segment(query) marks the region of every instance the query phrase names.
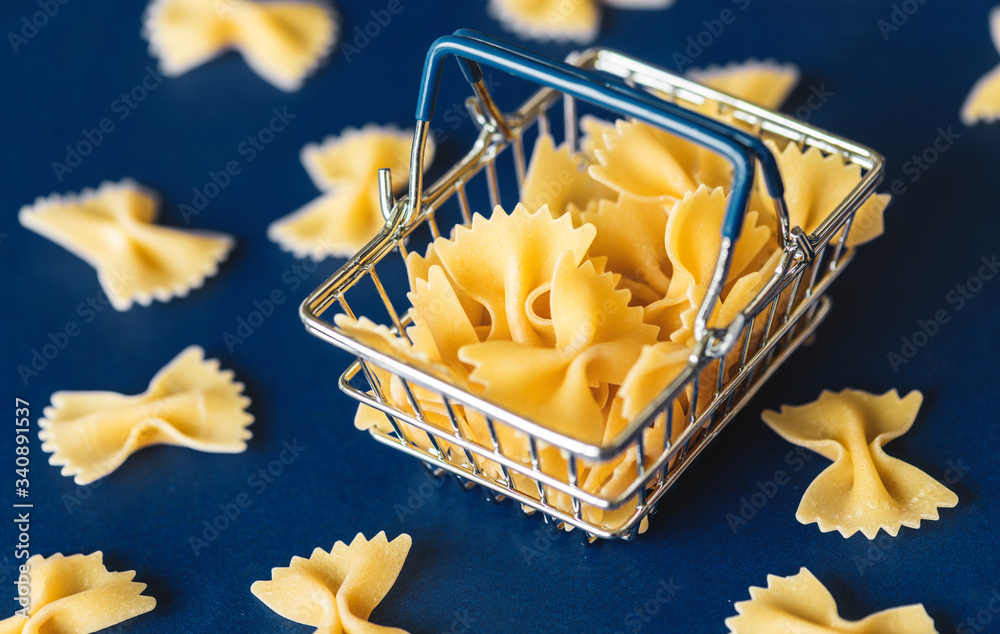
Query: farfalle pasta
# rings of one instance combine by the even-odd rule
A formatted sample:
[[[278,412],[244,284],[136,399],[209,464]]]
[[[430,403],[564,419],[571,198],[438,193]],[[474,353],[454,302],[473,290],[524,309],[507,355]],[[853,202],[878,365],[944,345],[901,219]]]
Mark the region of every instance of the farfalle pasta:
[[[475,367],[468,380],[483,386],[485,395],[514,411],[540,421],[555,430],[591,443],[599,443],[604,435],[603,395],[609,385],[620,385],[644,346],[655,343],[657,328],[643,323],[642,309],[628,306],[628,291],[616,291],[613,276],[609,273],[599,275],[590,261],[578,266],[568,251],[559,258],[547,289],[549,300],[534,301],[531,305],[542,333],[541,341],[533,345],[512,341],[496,340],[468,345],[459,350],[459,359]],[[592,391],[595,387],[599,390],[597,399]]]
[[[214,275],[234,244],[232,237],[222,234],[175,229],[155,225],[158,203],[154,194],[128,179],[117,183],[106,182],[96,190],[85,190],[79,194],[55,195],[37,200],[33,205],[22,207],[18,220],[25,227],[51,240],[78,256],[97,270],[99,281],[113,307],[121,311],[128,310],[134,302],[147,307],[153,300],[168,301],[202,285],[205,278]]]
[[[963,123],[970,126],[978,122],[992,123],[1000,119],[1000,65],[998,65],[978,80],[971,90],[962,107],[961,116]],[[1000,5],[992,9],[989,18],[990,33],[995,47],[1000,53]]]
[[[803,496],[795,517],[803,524],[816,523],[822,532],[837,530],[846,538],[860,530],[868,539],[874,539],[881,528],[894,537],[902,526],[918,528],[922,520],[938,520],[938,507],[951,508],[959,502],[954,493],[922,471],[885,453],[882,446],[910,430],[922,401],[921,392],[914,391],[902,398],[893,390],[883,395],[873,395],[859,390],[844,390],[838,393],[823,392],[816,402],[798,407],[784,406],[780,413],[766,410],[761,417],[772,429],[786,440],[817,452],[834,462],[810,484]]]
[[[673,273],[665,297],[646,308],[647,320],[660,326],[661,335],[682,343],[693,344],[693,319],[706,293],[713,274],[721,244],[720,230],[726,207],[726,197],[721,187],[711,191],[702,186],[676,203],[672,209],[665,230],[666,254],[671,263]],[[738,279],[766,245],[773,242],[771,231],[765,226],[757,225],[758,213],[750,210],[746,215],[742,232],[734,247],[727,282]]]
[[[406,189],[408,181],[408,170],[412,133],[392,127],[369,124],[358,130],[347,127],[340,136],[330,136],[321,144],[311,144],[304,147],[301,154],[302,162],[318,189],[324,192],[321,196],[295,212],[273,222],[268,229],[268,237],[299,258],[310,257],[319,260],[329,256],[350,257],[376,236],[385,223],[379,202],[378,170],[385,167],[391,170],[396,194]],[[425,168],[433,161],[434,143],[428,138],[424,162]]]
[[[316,548],[309,558],[293,557],[287,568],[273,568],[271,580],[253,582],[251,592],[271,610],[290,620],[317,628],[315,634],[405,634],[404,630],[377,625],[368,621],[372,611],[385,597],[398,577],[412,543],[410,536],[403,533],[389,543],[383,531],[368,541],[360,532],[349,545],[337,541],[329,552]]]
[[[795,144],[788,144],[781,152],[773,142],[765,141],[774,154],[785,184],[784,196],[791,226],[800,227],[808,234],[814,232],[861,180],[860,166],[848,163],[839,155],[825,155],[814,147],[804,151]],[[883,212],[891,200],[889,194],[874,194],[856,211],[847,240],[847,246],[856,246],[870,241],[883,233]],[[769,198],[761,196],[758,200],[767,202],[767,208],[763,210],[767,217],[776,217]]]
[[[554,216],[558,217],[567,212],[570,206],[584,207],[591,201],[615,196],[613,191],[594,180],[587,171],[585,158],[572,152],[565,143],[557,149],[551,135],[540,135],[536,142],[522,188],[521,203],[532,212],[545,205]]]
[[[737,602],[734,607],[739,615],[724,620],[731,634],[772,634],[778,632],[813,632],[853,634],[937,634],[934,623],[921,604],[911,605],[884,610],[857,621],[849,621],[840,617],[836,604],[831,594],[808,569],[802,567],[798,574],[787,577],[768,575],[766,588],[750,587],[750,601]]]
[[[671,6],[675,0],[576,0],[569,2],[558,0],[490,0],[489,12],[507,28],[522,36],[534,39],[563,42],[570,41],[585,43],[592,41],[596,37],[600,24],[600,5],[633,9],[659,9]]]
[[[595,138],[590,148],[598,164],[589,167],[590,175],[597,181],[625,196],[647,203],[671,204],[699,185],[697,173],[698,148],[660,129],[641,122],[620,119],[615,122],[613,129],[605,129],[599,140]]]
[[[280,89],[290,92],[298,90],[304,81],[329,54],[335,42],[339,28],[332,11],[323,3],[316,1],[279,0],[273,1],[248,0],[154,0],[147,9],[142,34],[149,41],[151,54],[159,59],[161,72],[171,76],[180,75],[231,49],[239,51],[248,65],[259,75]]]
[[[212,453],[235,453],[244,451],[251,433],[247,428],[255,418],[245,410],[251,402],[243,394],[243,385],[235,380],[232,372],[220,369],[218,360],[205,360],[201,347],[189,346],[155,375],[144,393],[132,396],[109,392],[55,392],[39,423],[43,450],[51,453],[50,464],[62,467],[62,475],[74,477],[76,484],[90,483],[114,471],[133,453],[145,447],[158,444],[177,445]]]
[[[704,69],[693,69],[685,73],[688,77],[717,90],[754,103],[769,109],[777,109],[783,104],[799,80],[800,71],[793,64],[779,64],[771,60],[759,61],[750,59],[745,62],[736,62],[721,66],[711,66]]]
[[[156,605],[155,598],[141,594],[146,588],[146,584],[133,581],[136,573],[132,571],[111,572],[104,566],[102,551],[85,556],[80,554],[66,556],[57,553],[49,557],[35,555],[26,560],[29,593],[21,598],[27,600],[18,613],[0,622],[0,631],[4,634],[22,634],[61,633],[86,634],[100,631],[153,610]]]

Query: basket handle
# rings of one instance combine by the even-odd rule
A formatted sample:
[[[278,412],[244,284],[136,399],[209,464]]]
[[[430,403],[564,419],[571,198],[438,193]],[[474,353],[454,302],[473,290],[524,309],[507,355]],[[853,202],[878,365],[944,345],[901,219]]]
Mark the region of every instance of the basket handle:
[[[760,138],[702,114],[656,98],[648,93],[594,72],[582,69],[473,31],[463,29],[435,40],[426,56],[416,110],[417,125],[411,150],[408,200],[401,218],[406,225],[419,214],[421,206],[423,154],[430,122],[433,117],[444,58],[450,55],[457,56],[466,78],[487,106],[488,113],[504,134],[509,134],[503,115],[497,111],[485,88],[480,64],[485,64],[583,100],[640,120],[721,154],[733,166],[733,182],[721,229],[722,241],[714,274],[695,322],[695,338],[700,340],[707,331],[707,322],[720,296],[730,267],[734,243],[741,233],[743,218],[748,205],[757,161],[761,163],[763,180],[770,196],[776,200],[780,216],[784,215],[783,184],[775,158]],[[738,330],[743,323],[733,323]]]

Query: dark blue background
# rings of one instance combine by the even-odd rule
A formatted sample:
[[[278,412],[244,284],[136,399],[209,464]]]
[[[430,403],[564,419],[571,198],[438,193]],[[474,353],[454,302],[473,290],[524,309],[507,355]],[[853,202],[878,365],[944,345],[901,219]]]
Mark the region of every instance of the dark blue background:
[[[991,590],[1000,586],[997,422],[1000,280],[989,281],[960,311],[946,296],[999,250],[997,184],[1000,125],[965,128],[957,121],[960,107],[972,83],[1000,61],[987,31],[988,1],[928,1],[886,41],[876,22],[893,12],[889,0],[790,3],[755,0],[695,61],[697,65],[767,57],[798,64],[804,76],[788,107],[802,106],[813,85],[835,93],[810,121],[881,150],[888,159],[887,182],[903,178],[908,191],[887,211],[885,237],[864,248],[832,290],[835,305],[815,344],[796,355],[666,497],[650,531],[635,543],[612,542],[584,548],[575,534],[547,537],[539,517],[524,519],[512,504],[490,505],[448,481],[402,522],[394,509],[427,481],[420,464],[369,439],[351,425],[355,406],[335,385],[349,357],[305,333],[296,314],[297,303],[341,263],[328,259],[296,289],[283,277],[298,263],[264,236],[267,224],[318,195],[297,157],[302,145],[370,121],[410,126],[423,54],[434,37],[464,26],[502,35],[481,1],[404,2],[405,10],[350,61],[340,52],[296,94],[283,94],[260,79],[234,53],[160,85],[122,121],[111,103],[142,80],[153,61],[138,33],[144,4],[74,0],[16,52],[1,44],[3,138],[0,176],[0,258],[3,268],[4,399],[26,398],[36,420],[54,390],[106,389],[135,394],[181,348],[197,342],[245,382],[256,420],[248,450],[240,455],[213,455],[164,446],[145,450],[95,486],[81,490],[50,466],[33,435],[31,546],[39,554],[103,551],[111,569],[135,569],[159,606],[121,630],[151,632],[307,632],[272,613],[249,593],[250,584],[291,559],[361,533],[410,533],[414,544],[400,577],[373,619],[418,632],[461,631],[455,610],[474,620],[472,631],[631,631],[628,613],[647,600],[657,609],[644,631],[719,632],[750,585],[764,585],[767,573],[789,575],[806,565],[831,590],[846,618],[922,601],[942,632],[952,632],[969,617],[991,618],[987,631],[1000,631],[1000,615],[987,611]],[[762,408],[812,401],[822,389],[922,390],[926,401],[912,430],[888,450],[942,480],[950,464],[969,469],[953,487],[961,501],[938,520],[874,543],[800,525],[793,517],[802,492],[827,461],[812,459],[735,535],[725,519],[785,462],[790,447],[758,421]],[[74,191],[130,176],[162,193],[162,223],[183,226],[179,206],[231,159],[244,169],[192,224],[236,235],[238,247],[216,276],[186,298],[120,313],[107,308],[86,324],[76,307],[100,291],[93,270],[71,254],[17,225],[16,210],[43,194]],[[598,42],[673,68],[672,55],[732,3],[679,0],[674,8],[658,12],[606,10]],[[276,288],[289,298],[246,342],[229,352],[221,337]],[[116,128],[82,164],[59,182],[50,165],[107,116]],[[187,540],[244,490],[253,504],[196,558]],[[71,320],[83,331],[26,386],[15,370]],[[894,371],[886,357],[940,308],[951,318],[911,362]],[[236,152],[239,144],[266,124],[277,106],[296,118],[251,164]],[[246,481],[294,439],[308,449],[260,494]],[[949,127],[961,136],[915,183],[902,165]],[[337,0],[346,39],[385,3]],[[0,433],[0,499],[13,501],[13,429]],[[0,516],[0,557],[3,588],[12,589],[14,526]],[[33,1],[4,2],[0,31],[19,31],[21,17],[39,10]],[[437,166],[453,161],[473,134],[469,126],[448,134]],[[456,104],[468,90],[450,68],[439,104]],[[681,586],[668,605],[654,605],[660,580]],[[499,91],[512,104],[531,89],[510,80]],[[531,44],[561,57],[572,47]]]

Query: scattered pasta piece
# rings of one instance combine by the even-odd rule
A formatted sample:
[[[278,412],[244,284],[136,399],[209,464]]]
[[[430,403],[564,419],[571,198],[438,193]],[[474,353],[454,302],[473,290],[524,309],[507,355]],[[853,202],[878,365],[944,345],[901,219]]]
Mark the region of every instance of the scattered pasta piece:
[[[720,91],[772,110],[779,108],[785,101],[800,79],[799,69],[791,64],[779,64],[771,60],[760,61],[749,60],[742,63],[734,62],[722,67],[714,66],[701,70],[691,70],[686,74],[693,80]]]
[[[848,621],[840,617],[833,597],[820,581],[804,566],[798,574],[787,577],[767,575],[768,588],[750,587],[750,600],[736,603],[734,607],[739,614],[724,621],[731,634],[771,634],[775,632],[814,632],[854,634],[937,634],[934,623],[921,604],[892,608],[873,614],[859,621]]]
[[[991,123],[1000,120],[1000,64],[976,82],[962,107],[961,118],[964,124],[971,126],[978,122]],[[1000,53],[1000,5],[992,9],[989,18],[991,36],[995,47]]]
[[[862,178],[859,165],[846,163],[839,155],[825,155],[813,146],[804,152],[795,143],[790,143],[781,152],[771,140],[766,142],[777,160],[785,185],[785,198],[791,226],[799,226],[808,234],[813,233],[858,184]],[[855,246],[868,242],[883,233],[882,215],[892,198],[887,194],[877,194],[870,197],[857,211],[847,241],[847,246]],[[773,217],[773,207],[770,213]]]
[[[551,136],[542,134],[536,142],[523,184],[521,202],[532,213],[545,204],[555,217],[563,215],[570,204],[583,207],[593,200],[613,197],[615,192],[594,180],[588,173],[582,157],[573,154],[565,143],[557,149]]]
[[[673,4],[675,0],[575,0],[568,2],[560,0],[490,0],[489,13],[507,29],[516,33],[522,37],[544,41],[587,43],[593,41],[601,24],[600,4],[626,9],[664,9]]]
[[[675,0],[575,0],[568,2],[561,0],[490,0],[489,11],[504,27],[524,37],[545,41],[588,43],[596,37],[600,23],[600,11],[598,5],[602,2],[610,6],[631,9],[660,9],[670,7]]]
[[[175,229],[154,225],[158,213],[156,196],[129,179],[118,183],[105,182],[96,190],[87,189],[79,194],[54,195],[36,200],[34,205],[22,207],[18,216],[21,225],[51,240],[78,256],[97,270],[99,281],[113,307],[120,311],[128,310],[134,301],[146,307],[155,299],[162,301],[187,294],[191,289],[200,287],[206,278],[217,273],[219,263],[226,258],[234,243],[229,235]]]
[[[910,429],[922,401],[922,394],[916,390],[901,399],[895,389],[880,396],[856,390],[845,390],[839,393],[824,391],[816,402],[802,406],[784,406],[781,412],[765,411],[761,418],[786,441],[814,450],[835,462],[816,478],[803,495],[796,517],[803,525],[816,522],[822,532],[837,530],[846,538],[860,530],[868,539],[874,539],[880,528],[895,537],[901,526],[918,528],[922,519],[938,520],[938,507],[953,508],[959,501],[955,494],[919,469],[886,454],[881,447]]]
[[[62,475],[74,477],[76,483],[82,485],[98,480],[116,469],[135,451],[156,444],[170,444],[214,453],[236,453],[244,451],[251,432],[245,428],[255,419],[245,411],[251,401],[243,395],[243,385],[235,381],[231,371],[220,370],[218,360],[204,360],[204,352],[199,346],[189,346],[156,374],[143,394],[131,396],[110,392],[55,392],[39,423],[43,450],[52,453],[50,464],[62,467]]]
[[[21,603],[23,611],[0,622],[0,632],[7,634],[32,634],[45,632],[83,634],[96,632],[153,610],[156,605],[156,599],[140,594],[146,589],[146,584],[133,581],[135,571],[111,572],[104,566],[102,551],[85,556],[80,554],[65,556],[58,553],[46,558],[39,555],[32,556],[26,562],[29,578],[27,604]]]
[[[586,43],[595,39],[599,28],[600,20],[599,9],[597,0],[584,0],[565,5],[558,0],[490,0],[489,13],[506,28],[524,37],[544,41],[571,42]]]
[[[392,171],[395,194],[405,190],[407,183],[412,132],[399,130],[393,126],[380,126],[369,124],[358,130],[347,127],[340,136],[330,136],[321,144],[309,144],[302,149],[301,160],[315,184],[324,194],[300,209],[273,222],[268,229],[268,237],[299,258],[310,257],[319,260],[329,256],[350,257],[375,237],[385,224],[379,201],[378,170],[387,167]],[[433,161],[434,143],[428,138],[425,154],[425,168]]]
[[[317,547],[309,558],[293,557],[289,566],[284,568],[273,568],[271,580],[253,582],[251,592],[270,609],[287,619],[317,628],[316,634],[406,634],[403,630],[372,624],[368,620],[372,611],[384,598],[398,577],[412,543],[410,536],[404,533],[390,543],[382,531],[369,541],[360,532],[349,545],[337,541],[329,553]]]
[[[329,54],[337,37],[339,28],[332,11],[320,2],[300,1],[217,0],[154,0],[147,9],[142,36],[150,42],[150,54],[160,59],[161,72],[171,76],[181,75],[230,49],[238,50],[252,70],[279,89],[290,92],[298,91],[304,80]]]

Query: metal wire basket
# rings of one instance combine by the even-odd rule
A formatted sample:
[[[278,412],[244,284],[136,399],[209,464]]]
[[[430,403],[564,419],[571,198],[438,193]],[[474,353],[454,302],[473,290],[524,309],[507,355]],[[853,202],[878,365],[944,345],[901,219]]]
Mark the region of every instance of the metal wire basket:
[[[855,213],[883,179],[883,158],[872,150],[625,55],[607,49],[591,49],[560,62],[471,31],[463,30],[435,41],[427,56],[419,96],[407,195],[395,200],[389,170],[379,171],[381,206],[387,222],[379,235],[304,300],[299,313],[308,331],[358,357],[340,378],[339,388],[359,401],[388,415],[393,431],[370,429],[374,439],[420,459],[435,471],[447,470],[466,482],[482,485],[493,499],[513,498],[529,514],[540,511],[559,527],[583,529],[587,538],[634,538],[660,498],[794,350],[807,339],[831,308],[824,292],[854,255],[845,244]],[[463,223],[471,221],[470,189],[485,183],[491,210],[501,199],[499,159],[511,156],[519,193],[525,172],[525,134],[531,131],[550,134],[561,105],[565,141],[575,149],[578,139],[578,103],[590,104],[618,116],[639,119],[722,154],[734,167],[716,270],[694,325],[697,344],[684,371],[609,444],[591,445],[561,434],[354,338],[323,317],[335,304],[353,318],[352,304],[371,303],[373,289],[382,302],[387,319],[395,331],[402,334],[411,317],[389,297],[406,291],[384,284],[376,269],[387,266],[395,252],[404,258],[421,231],[440,237],[439,216],[448,205],[458,205]],[[708,328],[708,318],[721,293],[758,167],[777,211],[781,254],[776,272],[756,298],[726,327]],[[862,167],[862,180],[810,236],[789,224],[779,169],[763,137],[813,147]],[[456,55],[474,92],[467,105],[480,131],[472,148],[429,187],[423,187],[423,156],[444,58]],[[513,112],[502,113],[486,85],[480,63],[538,83],[542,87]],[[581,487],[581,469],[611,461],[635,451],[634,472],[616,495],[600,496]],[[402,380],[412,412],[395,407],[372,370],[374,365]],[[418,386],[443,402],[448,420],[443,426],[429,421],[414,393]],[[644,433],[659,419],[667,427],[685,425],[678,438],[665,433],[663,447],[644,447]],[[490,443],[463,432],[459,412],[477,412],[486,422]],[[529,459],[515,457],[501,442],[513,432],[527,438]],[[565,474],[542,466],[540,453],[554,448],[565,458]],[[743,123],[749,132],[694,111],[707,104]],[[591,519],[592,510],[619,511],[614,525]],[[674,421],[674,402],[681,397],[689,404],[685,421]],[[406,286],[395,260],[396,273],[385,279]]]

